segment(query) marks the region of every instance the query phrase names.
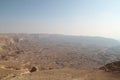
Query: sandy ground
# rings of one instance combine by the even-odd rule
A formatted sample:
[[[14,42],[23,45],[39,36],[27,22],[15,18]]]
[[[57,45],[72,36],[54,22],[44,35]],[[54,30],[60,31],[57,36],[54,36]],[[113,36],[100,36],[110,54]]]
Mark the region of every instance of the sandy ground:
[[[70,69],[63,69],[49,70],[39,71],[31,73],[27,73],[18,71],[8,70],[0,69],[0,80],[120,80],[120,74],[116,73],[110,73],[98,70],[86,70]]]

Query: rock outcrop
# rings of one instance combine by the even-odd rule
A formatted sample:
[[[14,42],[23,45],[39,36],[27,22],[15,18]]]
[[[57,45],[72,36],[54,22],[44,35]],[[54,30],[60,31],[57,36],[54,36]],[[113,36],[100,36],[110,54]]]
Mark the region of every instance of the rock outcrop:
[[[37,67],[33,66],[30,71],[30,72],[34,72],[38,71]]]
[[[104,70],[108,72],[120,72],[120,61],[116,61],[116,62],[109,63],[104,66],[99,68],[100,70]]]

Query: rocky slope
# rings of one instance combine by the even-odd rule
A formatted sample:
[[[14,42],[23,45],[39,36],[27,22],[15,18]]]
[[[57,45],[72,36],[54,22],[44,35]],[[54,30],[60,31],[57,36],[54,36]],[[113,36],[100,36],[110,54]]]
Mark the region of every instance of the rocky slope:
[[[120,61],[116,61],[116,62],[109,63],[102,67],[100,67],[100,70],[104,70],[108,72],[119,72],[120,74]]]
[[[99,69],[102,69],[106,70],[106,67],[107,67],[109,71],[118,69],[120,68],[115,66],[119,66],[119,62],[113,64],[115,65],[111,67],[108,63],[120,60],[120,46],[120,42],[115,40],[106,38],[98,37],[94,37],[74,36],[57,35],[41,34],[0,34],[0,80],[113,80],[120,79],[119,74],[112,75],[114,74],[104,72],[104,71],[98,70],[96,69],[106,64],[106,66],[101,68]]]
[[[13,69],[18,70],[25,69],[30,69],[33,67],[37,67],[38,70],[45,70],[58,69],[67,67],[68,68],[97,68],[107,63],[115,61],[120,60],[119,49],[113,50],[113,53],[110,53],[111,48],[113,48],[120,45],[120,44],[118,41],[111,39],[99,37],[95,37],[71,36],[57,35],[39,34],[1,34],[0,37],[0,61],[0,65],[5,68]]]

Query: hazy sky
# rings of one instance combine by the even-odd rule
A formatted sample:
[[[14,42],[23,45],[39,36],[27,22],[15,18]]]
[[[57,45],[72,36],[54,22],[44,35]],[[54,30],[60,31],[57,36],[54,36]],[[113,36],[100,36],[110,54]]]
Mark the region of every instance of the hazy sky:
[[[120,39],[120,0],[0,0],[0,32],[3,33],[28,33],[45,33],[58,34],[77,35],[99,36],[110,37]]]

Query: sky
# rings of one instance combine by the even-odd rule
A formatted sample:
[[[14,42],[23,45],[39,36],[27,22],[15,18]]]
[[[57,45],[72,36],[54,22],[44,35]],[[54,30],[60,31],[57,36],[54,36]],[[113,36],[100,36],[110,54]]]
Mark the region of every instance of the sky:
[[[98,36],[107,37],[111,38],[120,39],[120,0],[0,0],[0,33],[41,33],[58,34],[73,35],[92,36]]]

